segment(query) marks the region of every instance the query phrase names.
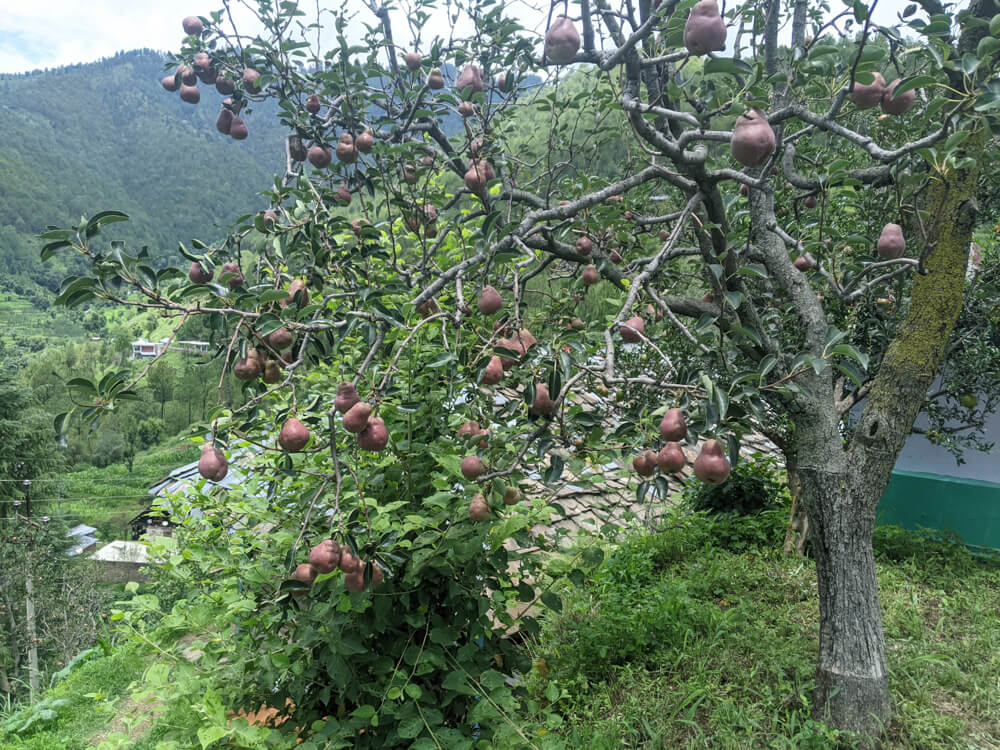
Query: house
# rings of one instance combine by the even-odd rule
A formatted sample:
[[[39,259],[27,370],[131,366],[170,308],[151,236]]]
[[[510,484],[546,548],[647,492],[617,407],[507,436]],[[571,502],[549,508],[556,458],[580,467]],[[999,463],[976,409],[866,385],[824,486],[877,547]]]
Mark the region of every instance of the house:
[[[96,548],[98,541],[96,536],[97,528],[83,524],[79,524],[67,532],[67,537],[71,540],[69,548],[66,553],[69,557],[74,557],[91,552]]]
[[[167,476],[151,485],[148,492],[154,498],[155,505],[139,513],[128,522],[133,540],[138,540],[145,535],[149,539],[159,536],[173,536],[173,529],[180,525],[167,508],[160,502],[178,494],[186,496],[196,483],[203,481],[210,486],[228,488],[242,484],[245,480],[245,474],[237,465],[239,458],[244,455],[245,450],[235,450],[230,457],[229,470],[225,478],[218,482],[203,479],[198,471],[198,462],[194,461],[171,471]],[[201,513],[196,507],[189,512],[189,516],[200,517]]]
[[[153,342],[140,338],[132,343],[132,350],[131,357],[132,359],[156,357],[166,352],[168,340],[164,339],[158,342]]]
[[[131,581],[141,582],[149,579],[141,571],[142,567],[147,565],[151,562],[147,545],[140,542],[127,540],[117,540],[109,543],[90,555],[89,559],[97,563],[96,568],[101,581],[120,583]]]
[[[132,343],[131,359],[150,358],[159,356],[168,350],[188,354],[198,354],[209,353],[211,349],[211,342],[192,340],[180,340],[170,343],[169,339],[164,338],[156,342],[148,341],[141,338]]]

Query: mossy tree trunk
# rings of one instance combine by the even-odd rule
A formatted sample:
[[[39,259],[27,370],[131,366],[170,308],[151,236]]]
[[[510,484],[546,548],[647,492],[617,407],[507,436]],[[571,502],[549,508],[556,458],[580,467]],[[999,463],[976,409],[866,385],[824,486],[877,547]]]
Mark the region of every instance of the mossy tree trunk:
[[[875,510],[942,360],[962,305],[965,271],[975,212],[976,167],[932,178],[923,207],[932,219],[923,242],[913,242],[925,250],[925,273],[916,274],[907,318],[888,351],[874,380],[862,415],[847,449],[841,449],[840,434],[826,425],[805,424],[797,432],[798,459],[795,469],[809,523],[810,536],[816,561],[820,604],[820,642],[815,703],[816,717],[840,729],[878,737],[891,718],[885,648],[872,543]],[[832,456],[824,444],[836,446]]]

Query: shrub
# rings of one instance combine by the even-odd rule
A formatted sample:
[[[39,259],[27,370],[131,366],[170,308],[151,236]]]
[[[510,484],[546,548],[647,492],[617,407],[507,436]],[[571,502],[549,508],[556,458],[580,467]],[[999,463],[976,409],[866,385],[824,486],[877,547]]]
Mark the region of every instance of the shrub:
[[[747,516],[787,506],[789,499],[782,471],[774,457],[756,453],[734,464],[729,481],[719,485],[690,481],[685,484],[683,498],[690,508],[696,511],[705,511],[718,514],[731,513],[741,516]]]

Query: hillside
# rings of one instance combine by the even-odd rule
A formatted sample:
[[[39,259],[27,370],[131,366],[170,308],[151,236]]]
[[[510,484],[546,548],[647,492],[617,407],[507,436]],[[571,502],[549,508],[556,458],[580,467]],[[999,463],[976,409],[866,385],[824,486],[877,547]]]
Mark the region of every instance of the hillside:
[[[50,224],[67,225],[99,210],[114,208],[129,212],[133,222],[116,227],[112,236],[137,244],[147,244],[154,257],[175,256],[177,243],[195,237],[210,239],[239,216],[263,207],[259,192],[283,166],[282,129],[268,106],[247,118],[252,136],[242,143],[219,135],[214,128],[220,96],[206,89],[201,104],[191,106],[160,88],[164,56],[152,50],[124,52],[104,61],[0,78],[0,248],[0,322],[5,336],[28,329],[33,337],[79,335],[77,321],[62,319],[62,313],[42,313],[66,270],[60,263],[40,263],[35,235]]]

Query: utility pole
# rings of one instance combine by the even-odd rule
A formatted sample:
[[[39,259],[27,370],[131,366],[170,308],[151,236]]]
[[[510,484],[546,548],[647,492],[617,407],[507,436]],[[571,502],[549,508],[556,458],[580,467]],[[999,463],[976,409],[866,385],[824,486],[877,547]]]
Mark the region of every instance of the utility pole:
[[[34,563],[33,555],[34,547],[34,534],[31,521],[30,489],[32,484],[30,480],[24,480],[22,484],[25,492],[25,511],[29,537],[29,558],[26,570],[25,584],[26,598],[26,627],[29,646],[28,650],[29,662],[29,685],[32,702],[34,701],[40,689],[40,681],[38,659],[36,619],[33,592],[32,568]]]

